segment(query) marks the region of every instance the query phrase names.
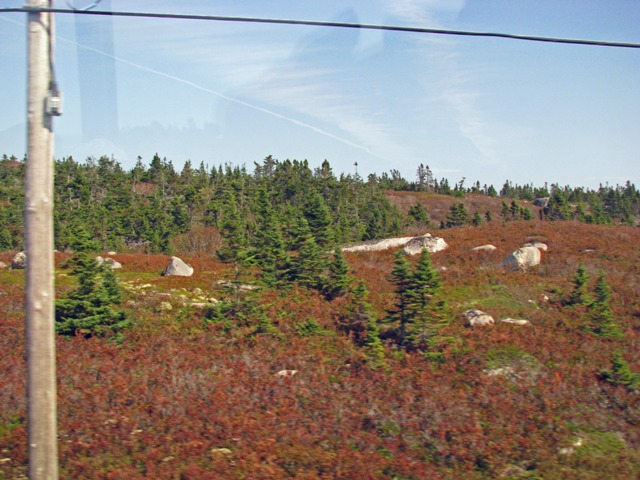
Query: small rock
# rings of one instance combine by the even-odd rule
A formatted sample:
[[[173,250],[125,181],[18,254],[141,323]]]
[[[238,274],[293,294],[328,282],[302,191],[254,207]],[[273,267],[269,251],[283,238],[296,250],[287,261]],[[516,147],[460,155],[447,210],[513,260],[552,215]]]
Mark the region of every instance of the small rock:
[[[15,255],[12,261],[11,268],[14,269],[26,269],[27,267],[27,256],[26,252],[22,251],[24,252],[20,252]]]
[[[525,319],[518,319],[506,318],[501,320],[502,323],[524,326],[525,325],[530,325],[530,321]]]
[[[158,306],[158,311],[163,312],[170,311],[174,308],[172,306],[169,302],[161,302]]]
[[[5,269],[7,268],[7,264],[4,264],[6,263],[0,261],[0,269]]]
[[[291,377],[296,375],[297,373],[298,375],[298,370],[281,370],[275,374],[275,376],[280,377]]]
[[[214,448],[209,452],[213,455],[228,455],[232,454],[232,451],[230,449],[226,448],[222,447],[224,448]]]
[[[473,248],[472,251],[493,251],[497,249],[498,248],[493,245],[489,244],[485,244],[487,245],[484,245],[476,247]]]

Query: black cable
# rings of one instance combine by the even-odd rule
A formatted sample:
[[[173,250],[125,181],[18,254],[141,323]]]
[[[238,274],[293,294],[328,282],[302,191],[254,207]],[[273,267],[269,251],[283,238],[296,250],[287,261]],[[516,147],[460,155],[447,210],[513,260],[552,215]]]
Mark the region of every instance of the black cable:
[[[65,14],[152,18],[194,20],[253,23],[295,25],[362,29],[431,34],[460,36],[496,38],[525,41],[565,44],[608,47],[640,49],[640,44],[636,43],[612,42],[607,41],[572,39],[499,33],[466,31],[385,25],[361,24],[319,21],[276,19],[244,17],[235,17],[187,14],[158,13],[112,11],[78,10],[32,7],[23,7],[19,8],[6,8],[0,9],[0,13],[25,12],[31,12],[35,11]]]

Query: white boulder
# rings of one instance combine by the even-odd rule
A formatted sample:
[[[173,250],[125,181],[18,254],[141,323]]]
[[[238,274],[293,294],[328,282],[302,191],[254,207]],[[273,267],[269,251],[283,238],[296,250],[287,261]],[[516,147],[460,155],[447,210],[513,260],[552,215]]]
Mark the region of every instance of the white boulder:
[[[22,251],[22,252],[17,253],[13,258],[11,266],[12,269],[26,269],[27,267],[27,256],[26,252]]]
[[[541,261],[541,256],[540,249],[532,246],[526,246],[516,250],[502,261],[502,266],[514,270],[526,270],[531,267],[538,265]]]
[[[166,268],[164,274],[166,276],[178,276],[189,277],[193,275],[194,271],[193,267],[185,263],[184,261],[177,257],[172,256],[169,264]]]
[[[441,237],[433,237],[428,232],[425,235],[414,237],[406,243],[403,250],[406,255],[413,255],[420,254],[425,248],[428,252],[433,253],[444,250],[448,247],[447,243]]]
[[[487,313],[477,309],[470,309],[462,312],[462,316],[465,320],[467,326],[471,327],[493,325],[496,323],[492,316]]]

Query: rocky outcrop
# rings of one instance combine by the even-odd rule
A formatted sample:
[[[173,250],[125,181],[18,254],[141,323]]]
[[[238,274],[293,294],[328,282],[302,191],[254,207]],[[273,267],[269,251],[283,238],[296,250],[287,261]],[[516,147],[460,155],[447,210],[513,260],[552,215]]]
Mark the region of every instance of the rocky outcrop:
[[[193,267],[192,267],[179,258],[174,256],[175,257],[171,257],[171,260],[169,264],[166,268],[164,274],[166,276],[178,276],[189,277],[193,275],[194,271]]]
[[[14,269],[26,269],[27,267],[27,256],[26,252],[22,251],[24,252],[20,252],[15,255],[12,261],[11,268]]]
[[[461,314],[466,323],[467,326],[472,327],[494,325],[495,321],[492,316],[487,313],[477,309],[471,309],[465,311]]]
[[[541,258],[540,249],[532,246],[526,246],[516,250],[502,261],[502,267],[514,270],[520,270],[524,271],[541,263]]]
[[[484,245],[476,247],[473,248],[472,251],[494,251],[498,248],[493,245],[489,244],[485,244],[487,245]]]
[[[433,237],[428,232],[427,234],[413,238],[406,243],[403,250],[406,255],[413,255],[420,254],[425,248],[428,252],[433,253],[446,249],[448,246],[444,239],[437,237]]]
[[[414,237],[401,237],[399,238],[394,238],[364,242],[358,244],[346,246],[342,248],[343,252],[373,251],[382,251],[403,246]]]

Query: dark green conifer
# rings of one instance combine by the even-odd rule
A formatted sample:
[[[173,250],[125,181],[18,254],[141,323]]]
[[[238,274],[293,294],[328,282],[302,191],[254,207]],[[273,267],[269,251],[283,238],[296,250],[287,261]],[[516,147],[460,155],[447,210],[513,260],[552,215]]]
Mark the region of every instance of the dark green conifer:
[[[601,273],[598,278],[595,289],[595,300],[589,305],[589,309],[591,318],[591,330],[598,336],[606,338],[619,339],[624,335],[615,320],[609,304],[611,296],[610,289],[606,281],[604,273]]]
[[[389,321],[396,325],[394,329],[397,333],[397,339],[400,343],[404,342],[408,320],[408,288],[411,280],[410,265],[403,251],[401,249],[395,253],[395,260],[394,267],[391,273],[391,283],[395,285],[395,294],[396,302],[393,311],[390,312]]]
[[[585,265],[581,262],[572,280],[573,289],[566,303],[569,305],[582,305],[586,306],[590,304],[591,301],[587,292],[587,289],[589,277],[586,270]]]
[[[441,283],[438,274],[433,267],[430,253],[424,248],[414,270],[410,276],[406,291],[407,301],[407,344],[413,348],[428,350],[434,343],[439,329],[447,323],[446,305],[438,296],[441,289]]]
[[[328,267],[329,272],[324,289],[324,293],[327,298],[332,299],[345,295],[348,291],[351,280],[349,273],[349,267],[344,258],[343,252],[340,248],[336,248],[333,258]]]
[[[97,335],[101,336],[118,332],[130,325],[130,321],[126,317],[125,313],[112,307],[121,303],[121,291],[116,277],[112,270],[105,265],[101,265],[80,246],[76,246],[80,248],[70,260],[71,275],[78,280],[78,288],[68,293],[66,297],[56,301],[55,309],[56,333],[63,335],[73,335],[80,334],[86,336]]]

